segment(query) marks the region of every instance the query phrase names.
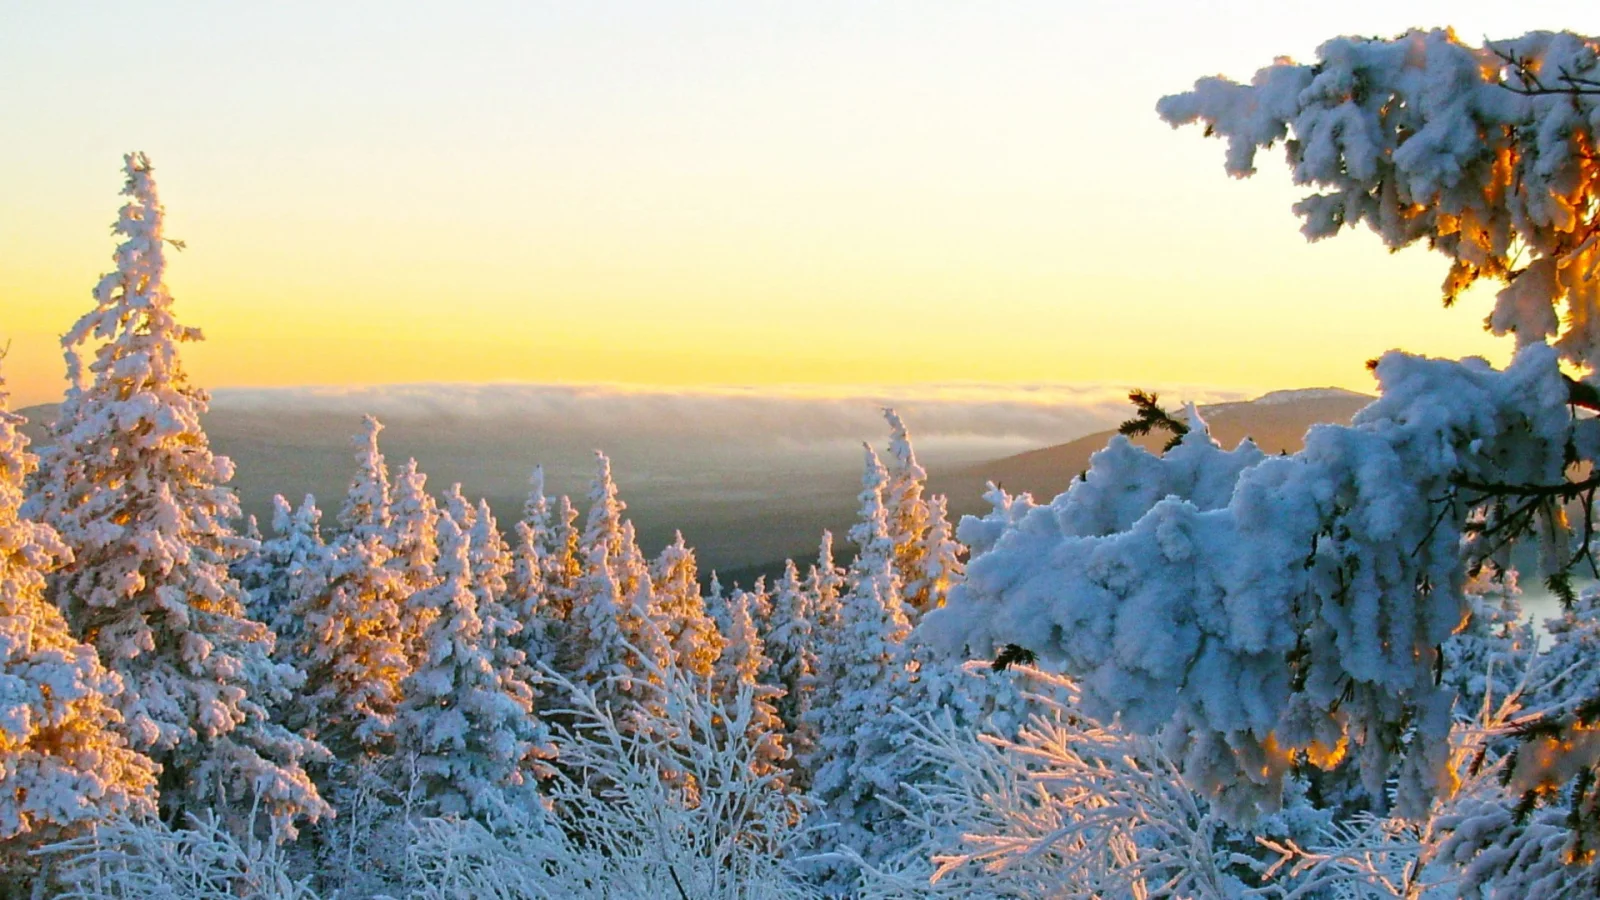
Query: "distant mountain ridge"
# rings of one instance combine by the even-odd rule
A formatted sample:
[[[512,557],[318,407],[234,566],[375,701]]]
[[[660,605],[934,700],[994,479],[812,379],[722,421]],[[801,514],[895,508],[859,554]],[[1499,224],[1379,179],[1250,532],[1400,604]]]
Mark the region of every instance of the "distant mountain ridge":
[[[1314,423],[1348,424],[1357,412],[1376,398],[1338,388],[1314,388],[1271,392],[1253,400],[1198,407],[1215,440],[1230,449],[1248,436],[1266,453],[1293,453],[1302,449],[1305,433]],[[1029,493],[1042,504],[1065,490],[1074,476],[1087,469],[1091,455],[1106,445],[1116,433],[1115,429],[1090,434],[1066,443],[1029,451],[973,465],[942,476],[931,476],[928,490],[949,496],[952,510],[970,514],[986,508],[980,499],[987,482],[994,481],[1012,494]],[[1133,439],[1136,444],[1157,452],[1169,437],[1163,433]]]

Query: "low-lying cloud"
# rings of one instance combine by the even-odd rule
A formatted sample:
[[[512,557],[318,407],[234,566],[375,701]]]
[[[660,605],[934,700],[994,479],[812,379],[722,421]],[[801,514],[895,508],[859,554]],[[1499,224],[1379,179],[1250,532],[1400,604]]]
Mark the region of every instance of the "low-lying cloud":
[[[347,387],[235,388],[214,391],[214,409],[235,411],[372,414],[386,420],[492,420],[571,435],[625,432],[634,438],[652,435],[719,442],[812,444],[879,439],[884,429],[881,408],[890,405],[901,412],[919,443],[950,444],[1044,445],[1072,439],[1127,418],[1127,386],[1103,384],[986,385],[957,383],[904,386],[817,386],[661,388],[631,386],[491,383],[487,384],[424,384]],[[1211,402],[1243,399],[1243,392],[1181,385],[1162,392],[1171,398]]]

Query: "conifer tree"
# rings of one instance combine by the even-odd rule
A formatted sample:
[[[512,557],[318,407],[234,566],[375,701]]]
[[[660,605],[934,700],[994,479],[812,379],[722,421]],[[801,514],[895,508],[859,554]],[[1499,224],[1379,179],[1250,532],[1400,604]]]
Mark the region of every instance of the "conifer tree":
[[[517,598],[515,605],[525,605],[531,603],[548,589],[555,556],[559,552],[557,531],[554,520],[555,513],[544,491],[544,475],[542,466],[536,466],[530,478],[530,492],[524,504],[522,517],[514,528],[516,539],[513,543],[513,567],[508,579],[508,591]]]
[[[322,590],[303,595],[292,611],[300,626],[295,659],[308,678],[308,688],[298,703],[297,724],[318,736],[340,759],[348,762],[385,753],[392,747],[395,709],[400,699],[400,685],[410,668],[401,626],[401,574],[393,564],[389,542],[393,537],[387,469],[376,440],[382,424],[368,415],[363,432],[354,441],[358,466],[340,515],[344,530],[335,541]]]
[[[444,494],[444,510],[447,515],[454,519],[458,527],[465,533],[469,533],[476,523],[476,511],[474,506],[466,497],[463,492],[461,483],[455,482]]]
[[[391,495],[388,468],[379,446],[378,436],[385,426],[375,417],[367,414],[363,419],[363,431],[354,438],[358,468],[339,514],[338,521],[342,529],[364,539],[371,537],[386,539],[391,525]]]
[[[539,671],[541,667],[554,668],[557,664],[557,653],[565,628],[565,622],[557,613],[550,590],[545,582],[538,538],[533,528],[525,521],[519,521],[515,527],[517,540],[512,549],[512,571],[507,580],[507,593],[503,604],[520,627],[512,643],[523,656],[522,676],[532,686],[537,687],[540,681]]]
[[[930,526],[923,538],[924,550],[922,554],[923,568],[920,577],[926,596],[926,605],[920,609],[938,608],[944,605],[951,588],[960,583],[964,576],[962,553],[964,549],[956,538],[948,517],[947,500],[944,495],[934,495],[929,502]]]
[[[649,564],[637,543],[633,522],[623,520],[620,538],[622,555],[615,567],[615,576],[625,601],[628,642],[640,653],[640,662],[634,670],[644,672],[663,672],[673,665],[673,652],[664,626],[665,618],[655,595]]]
[[[536,759],[548,755],[546,740],[527,699],[528,692],[513,673],[497,668],[484,642],[485,634],[471,582],[470,539],[449,515],[440,520],[439,584],[416,595],[412,601],[436,610],[424,636],[425,653],[422,662],[405,680],[398,727],[401,750],[415,757],[428,805],[440,815],[477,817],[493,822],[536,812],[533,777]]]
[[[619,562],[623,554],[623,514],[627,505],[619,498],[617,487],[613,480],[610,461],[603,452],[596,451],[597,472],[591,484],[589,499],[590,506],[580,544],[586,551],[598,543],[605,544],[608,557],[613,563]]]
[[[547,541],[552,551],[545,557],[544,578],[556,613],[563,618],[570,612],[584,568],[584,554],[580,539],[580,532],[576,525],[579,514],[568,496],[563,495],[559,499],[550,537]]]
[[[890,477],[871,448],[867,446],[860,517],[850,536],[860,550],[848,573],[849,588],[841,598],[841,627],[831,640],[821,644],[819,666],[821,674],[809,721],[816,732],[816,746],[806,764],[812,776],[812,794],[839,831],[826,840],[842,842],[870,860],[891,850],[886,835],[874,833],[874,822],[890,815],[879,800],[897,790],[892,767],[886,765],[870,725],[892,713],[892,690],[905,664],[903,646],[910,629],[893,562],[894,546],[883,495]]]
[[[531,479],[531,488],[522,519],[515,526],[516,541],[512,547],[512,568],[507,578],[507,592],[504,604],[521,628],[514,641],[524,658],[523,674],[531,685],[538,686],[538,668],[557,666],[559,645],[565,630],[565,611],[554,580],[562,575],[560,557],[566,542],[554,527],[553,511],[545,493],[542,467],[536,467]]]
[[[667,546],[653,564],[651,575],[662,630],[668,643],[672,660],[680,669],[699,678],[709,678],[721,649],[722,639],[708,613],[701,593],[694,551],[686,545],[681,532],[677,532],[673,543]]]
[[[264,545],[265,541],[255,514],[247,515],[245,525],[239,536],[247,547],[229,566],[229,572],[246,594],[246,613],[252,619],[265,623],[270,621],[271,615],[270,607],[264,616],[256,607],[260,591],[273,577],[272,567],[264,557]]]
[[[712,685],[718,696],[731,708],[742,691],[750,691],[753,710],[746,737],[758,749],[753,763],[755,775],[769,774],[787,759],[788,754],[783,741],[783,724],[772,703],[782,696],[782,689],[763,682],[761,675],[769,664],[752,615],[751,594],[740,592],[725,605],[726,619],[721,632],[721,652],[715,664]]]
[[[391,525],[386,541],[390,555],[388,565],[395,574],[401,633],[408,661],[414,662],[420,653],[420,637],[427,625],[428,611],[406,601],[415,594],[432,587],[437,581],[434,570],[438,557],[437,532],[439,511],[436,503],[426,489],[426,475],[420,471],[415,459],[409,459],[396,476],[391,507]]]
[[[5,383],[0,377],[0,867],[18,874],[32,867],[26,853],[46,843],[69,837],[89,824],[122,813],[154,811],[155,766],[148,758],[130,749],[117,728],[120,718],[112,700],[122,687],[117,676],[103,667],[93,648],[73,638],[60,611],[46,599],[45,578],[71,554],[51,527],[20,517],[24,482],[36,465],[18,428],[24,419],[6,410]]]
[[[514,568],[512,552],[499,530],[496,518],[486,500],[480,500],[476,510],[473,528],[468,536],[470,581],[483,631],[482,643],[497,672],[505,673],[504,689],[531,708],[533,702],[525,653],[521,648],[524,625],[507,603],[510,588],[508,579]]]
[[[480,617],[498,615],[501,619],[495,624],[502,634],[514,633],[517,624],[501,606],[501,601],[506,595],[514,564],[511,549],[499,529],[497,521],[487,501],[481,499],[476,507],[472,528],[468,533],[472,588],[477,599]]]
[[[263,571],[257,587],[251,591],[251,609],[254,618],[268,625],[276,637],[276,648],[280,656],[289,656],[301,634],[301,619],[293,612],[324,589],[332,566],[332,550],[322,539],[319,528],[321,514],[312,495],[307,494],[298,510],[293,510],[282,495],[274,495],[273,537],[263,542],[258,555]]]
[[[923,495],[927,474],[917,460],[906,426],[900,416],[891,408],[884,408],[884,415],[892,431],[886,463],[888,481],[884,490],[884,504],[887,510],[889,535],[894,547],[893,564],[903,584],[903,595],[913,618],[933,604],[932,589],[925,576],[928,548],[925,538],[932,524],[931,510]]]
[[[760,621],[766,621],[770,620],[772,613],[771,595],[767,587],[765,575],[761,575],[756,578],[751,588],[743,593],[748,594],[752,614]]]
[[[597,544],[587,549],[584,562],[584,573],[579,582],[579,601],[574,604],[569,617],[570,638],[566,646],[567,655],[561,669],[573,672],[573,680],[596,688],[597,698],[606,693],[600,685],[607,680],[626,680],[630,675],[621,646],[626,640],[623,624],[624,602],[613,573],[604,544]]]
[[[673,661],[654,596],[649,568],[634,538],[633,525],[619,516],[624,504],[616,497],[605,456],[599,454],[600,468],[591,497],[595,498],[585,535],[594,541],[584,545],[584,569],[575,589],[567,629],[570,656],[564,670],[574,672],[574,681],[588,685],[603,704],[611,704],[632,728],[648,731],[659,717],[660,679]]]
[[[771,613],[764,625],[763,643],[771,671],[763,674],[769,682],[784,692],[773,703],[796,755],[809,752],[811,744],[809,729],[804,724],[814,690],[818,661],[812,623],[811,598],[801,580],[793,560],[786,560],[784,573],[777,583],[771,605]]]
[[[116,701],[129,742],[161,765],[161,802],[168,812],[214,807],[220,797],[234,802],[254,790],[261,796],[259,809],[287,823],[300,816],[315,818],[328,811],[300,764],[319,748],[271,724],[263,704],[285,696],[299,681],[293,669],[271,663],[272,634],[245,616],[243,591],[227,569],[249,546],[227,524],[241,514],[236,496],[223,486],[234,474],[231,461],[214,455],[199,421],[209,397],[187,380],[178,345],[202,339],[199,329],[177,323],[164,281],[166,244],[160,203],[148,160],[142,153],[125,156],[126,197],[114,231],[123,238],[114,255],[116,270],[102,277],[94,292],[95,305],[63,338],[71,381],[30,505],[59,533],[74,557],[55,577],[53,591],[75,633],[94,646],[106,666],[120,675],[124,689]],[[81,353],[92,352],[86,378]]]
[[[810,567],[804,586],[811,612],[810,620],[819,645],[827,643],[836,638],[841,627],[840,597],[847,584],[846,572],[835,564],[833,549],[833,534],[824,529],[820,542],[817,563]]]

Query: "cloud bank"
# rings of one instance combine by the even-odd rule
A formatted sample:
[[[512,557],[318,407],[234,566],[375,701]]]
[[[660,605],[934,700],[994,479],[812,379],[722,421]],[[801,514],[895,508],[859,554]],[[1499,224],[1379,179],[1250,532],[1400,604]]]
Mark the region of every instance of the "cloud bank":
[[[891,406],[902,412],[918,441],[1041,445],[1069,440],[1127,418],[1127,386],[1107,384],[1040,384],[1006,385],[962,384],[658,388],[619,385],[490,383],[486,384],[422,384],[349,387],[236,388],[212,392],[216,411],[356,415],[371,413],[385,420],[490,420],[564,434],[623,433],[721,442],[810,444],[877,439],[883,431],[881,408]],[[1167,398],[1208,403],[1245,399],[1245,392],[1199,386],[1157,386]]]

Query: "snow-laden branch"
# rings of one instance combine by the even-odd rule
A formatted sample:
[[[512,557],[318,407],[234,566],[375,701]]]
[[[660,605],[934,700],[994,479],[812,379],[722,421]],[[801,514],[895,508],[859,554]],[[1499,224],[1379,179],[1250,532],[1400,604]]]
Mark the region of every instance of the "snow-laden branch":
[[[1017,643],[1081,680],[1086,711],[1159,737],[1187,779],[1234,821],[1276,808],[1284,776],[1298,759],[1326,768],[1353,756],[1373,797],[1398,770],[1400,812],[1421,815],[1432,797],[1452,793],[1455,779],[1447,764],[1451,695],[1435,683],[1441,645],[1465,618],[1463,539],[1475,508],[1458,496],[1458,483],[1554,484],[1560,482],[1575,433],[1556,356],[1548,347],[1530,346],[1503,372],[1473,360],[1458,363],[1390,353],[1376,368],[1384,394],[1348,427],[1317,426],[1298,455],[1267,458],[1248,445],[1227,453],[1197,429],[1164,457],[1154,457],[1119,439],[1094,457],[1088,475],[1048,506],[1029,510],[969,565],[968,582],[923,622],[924,635],[951,650],[989,656],[997,645]]]

